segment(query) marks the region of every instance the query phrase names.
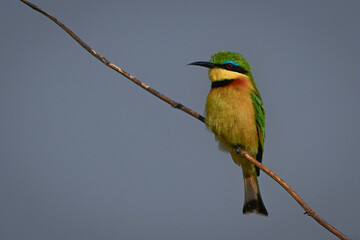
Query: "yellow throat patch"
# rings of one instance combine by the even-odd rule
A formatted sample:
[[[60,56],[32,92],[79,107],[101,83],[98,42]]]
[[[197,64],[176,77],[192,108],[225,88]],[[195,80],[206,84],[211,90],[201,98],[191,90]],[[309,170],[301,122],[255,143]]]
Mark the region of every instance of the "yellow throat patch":
[[[211,68],[208,73],[209,75],[209,79],[213,82],[217,81],[221,81],[225,79],[235,79],[246,76],[247,77],[245,74],[240,73],[220,68]]]

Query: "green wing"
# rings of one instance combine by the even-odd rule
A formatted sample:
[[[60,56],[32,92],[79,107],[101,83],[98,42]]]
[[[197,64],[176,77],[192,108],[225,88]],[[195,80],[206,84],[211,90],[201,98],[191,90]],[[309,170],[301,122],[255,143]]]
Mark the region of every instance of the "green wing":
[[[264,149],[265,129],[265,110],[259,93],[255,92],[253,92],[252,94],[251,92],[251,97],[255,111],[255,115],[257,127],[257,131],[259,140],[258,152],[256,156],[256,159],[260,162],[262,162],[262,158]],[[257,173],[258,177],[261,171],[257,168],[256,167]]]

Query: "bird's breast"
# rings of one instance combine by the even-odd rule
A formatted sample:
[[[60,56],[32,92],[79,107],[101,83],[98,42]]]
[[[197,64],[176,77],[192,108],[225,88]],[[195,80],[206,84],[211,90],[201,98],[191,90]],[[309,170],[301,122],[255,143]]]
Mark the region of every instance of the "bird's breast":
[[[248,88],[244,88],[241,81],[234,81],[234,83],[224,87],[211,89],[211,90],[207,98],[206,109],[206,123],[208,128],[215,133],[218,139],[225,148],[231,150],[233,145],[242,145],[251,153],[256,153],[258,146],[258,139],[254,108],[250,95],[250,91]]]

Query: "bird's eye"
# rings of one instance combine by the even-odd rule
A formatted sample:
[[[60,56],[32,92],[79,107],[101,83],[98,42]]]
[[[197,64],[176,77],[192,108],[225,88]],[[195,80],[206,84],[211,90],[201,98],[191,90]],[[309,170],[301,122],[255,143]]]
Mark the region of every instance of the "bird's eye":
[[[231,63],[227,63],[226,65],[227,69],[231,69],[233,66],[233,64]]]

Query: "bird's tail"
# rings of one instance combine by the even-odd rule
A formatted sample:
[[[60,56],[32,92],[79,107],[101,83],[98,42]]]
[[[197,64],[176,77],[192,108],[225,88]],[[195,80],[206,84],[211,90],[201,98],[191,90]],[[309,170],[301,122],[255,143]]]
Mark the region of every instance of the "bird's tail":
[[[257,176],[254,174],[252,174],[245,177],[244,176],[245,192],[245,200],[243,208],[243,214],[247,214],[252,213],[260,214],[266,216],[268,216],[268,214],[261,197],[260,192],[260,191],[257,180]]]

